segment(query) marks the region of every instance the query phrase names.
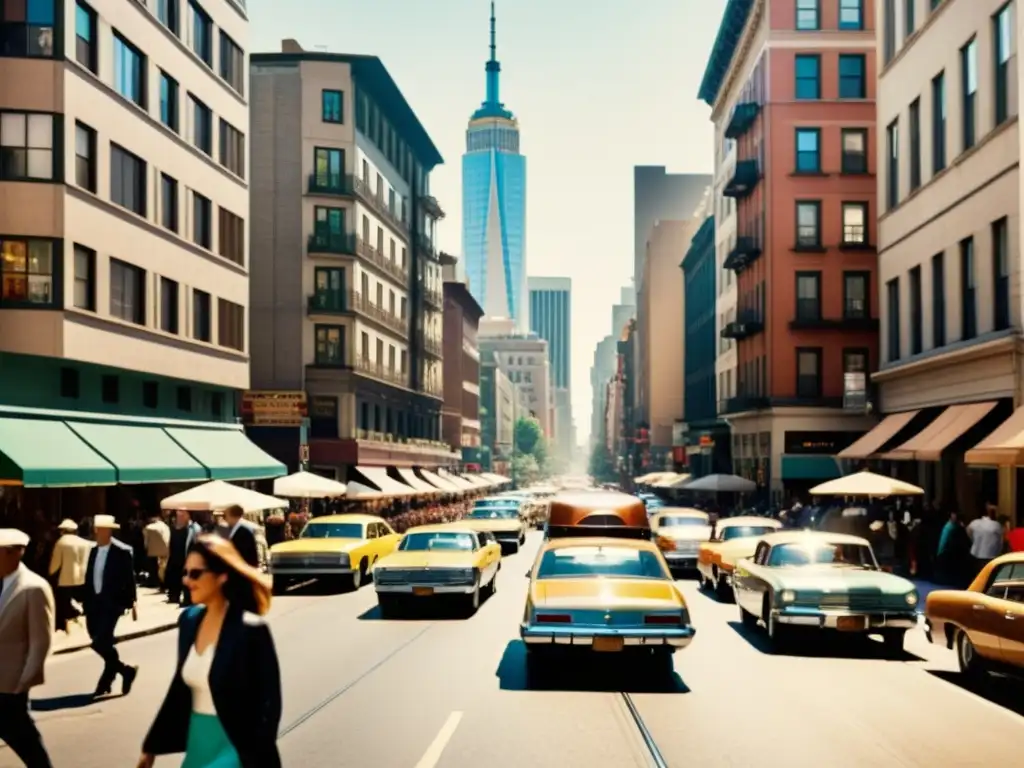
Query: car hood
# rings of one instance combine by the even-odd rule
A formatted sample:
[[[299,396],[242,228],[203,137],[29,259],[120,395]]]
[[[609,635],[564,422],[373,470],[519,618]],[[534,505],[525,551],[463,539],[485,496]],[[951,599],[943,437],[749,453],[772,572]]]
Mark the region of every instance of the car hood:
[[[305,539],[296,539],[276,544],[269,549],[272,554],[304,554],[327,553],[343,553],[348,552],[363,543],[364,539],[346,538],[309,538]]]
[[[519,531],[522,526],[522,522],[517,519],[476,519],[466,518],[460,521],[460,524],[468,526],[475,531],[482,532],[494,532]]]
[[[376,564],[375,568],[417,568],[440,567],[459,567],[468,568],[474,565],[474,553],[461,551],[435,551],[397,551],[380,559]]]
[[[657,535],[679,541],[707,541],[711,538],[712,530],[711,526],[700,526],[690,525],[688,526],[669,526],[659,527],[656,531]]]
[[[915,586],[911,581],[884,571],[870,571],[840,566],[824,565],[820,566],[791,566],[763,569],[770,572],[782,586],[788,589],[812,591],[843,592],[852,590],[877,592],[883,594],[903,594],[914,590]]]
[[[667,580],[586,578],[582,579],[547,579],[535,581],[531,588],[531,595],[534,606],[541,608],[576,608],[580,609],[675,608],[684,606],[683,599],[673,583]]]
[[[719,542],[714,545],[715,550],[722,562],[731,564],[735,564],[738,560],[752,557],[756,550],[757,545],[760,540],[760,536],[751,536],[732,540],[725,542]]]

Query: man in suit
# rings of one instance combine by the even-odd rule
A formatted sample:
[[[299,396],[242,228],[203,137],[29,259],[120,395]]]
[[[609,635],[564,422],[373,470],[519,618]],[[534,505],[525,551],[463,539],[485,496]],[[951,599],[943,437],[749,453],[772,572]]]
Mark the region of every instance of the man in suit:
[[[54,628],[55,605],[52,589],[47,582],[21,563],[30,537],[17,529],[0,529],[0,661],[0,736],[28,768],[50,768],[51,764],[39,733],[29,713],[29,689],[44,683],[44,665],[50,651]]]
[[[130,692],[139,668],[122,663],[114,642],[116,626],[123,614],[132,609],[136,602],[136,588],[132,548],[113,538],[113,531],[120,527],[111,515],[95,515],[94,522],[96,545],[90,553],[85,582],[82,593],[82,601],[85,611],[87,629],[92,640],[92,648],[104,661],[105,665],[94,694],[98,697],[109,694],[113,683],[119,673],[122,677],[122,692],[124,696]]]
[[[78,526],[73,520],[65,519],[58,528],[62,535],[55,544],[50,563],[49,572],[51,579],[55,581],[55,596],[57,605],[56,628],[67,632],[67,623],[77,618],[78,614],[71,602],[73,597],[78,593],[85,580],[89,556],[93,543],[77,535]]]
[[[187,588],[183,590],[182,577],[185,562],[188,552],[196,538],[201,532],[200,526],[192,520],[190,512],[186,510],[175,510],[174,526],[170,532],[168,552],[168,559],[165,571],[165,581],[169,603],[179,603],[183,606],[190,606],[190,594]]]
[[[224,537],[230,540],[243,558],[251,567],[259,568],[259,558],[256,532],[251,524],[244,519],[244,510],[239,505],[233,505],[223,510],[225,524]]]

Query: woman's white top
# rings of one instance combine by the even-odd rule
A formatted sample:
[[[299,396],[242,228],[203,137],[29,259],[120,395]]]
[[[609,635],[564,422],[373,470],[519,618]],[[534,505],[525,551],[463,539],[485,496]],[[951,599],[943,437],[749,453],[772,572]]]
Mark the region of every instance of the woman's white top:
[[[216,710],[209,685],[209,676],[216,649],[215,644],[210,644],[201,655],[197,650],[194,644],[191,648],[182,669],[182,680],[190,687],[192,694],[192,711],[198,714],[209,715],[216,715]]]

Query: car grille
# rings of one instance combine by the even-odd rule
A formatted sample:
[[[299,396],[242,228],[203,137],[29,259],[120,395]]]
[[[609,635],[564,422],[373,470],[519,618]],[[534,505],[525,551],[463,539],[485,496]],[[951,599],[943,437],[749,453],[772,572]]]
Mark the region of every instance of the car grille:
[[[816,601],[818,606],[823,609],[846,609],[869,612],[874,611],[913,610],[913,606],[909,606],[902,595],[891,596],[875,594],[854,594],[822,594]]]
[[[311,567],[339,566],[345,564],[341,562],[341,556],[337,554],[289,554],[272,554],[271,559],[271,564],[274,565],[288,567],[300,567],[304,566]]]
[[[472,582],[473,577],[463,569],[441,568],[431,569],[423,568],[421,569],[381,569],[375,572],[375,583],[384,586],[392,586],[410,584],[429,586],[441,586],[467,584]]]
[[[675,552],[682,554],[696,554],[699,549],[700,542],[689,540],[675,540]]]

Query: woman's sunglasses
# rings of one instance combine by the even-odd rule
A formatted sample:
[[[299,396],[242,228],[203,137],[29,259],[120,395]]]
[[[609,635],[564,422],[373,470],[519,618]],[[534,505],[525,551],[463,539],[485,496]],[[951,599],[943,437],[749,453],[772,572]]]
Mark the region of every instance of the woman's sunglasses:
[[[185,569],[183,572],[183,579],[195,581],[199,580],[207,571],[207,569],[197,568],[192,569]]]

